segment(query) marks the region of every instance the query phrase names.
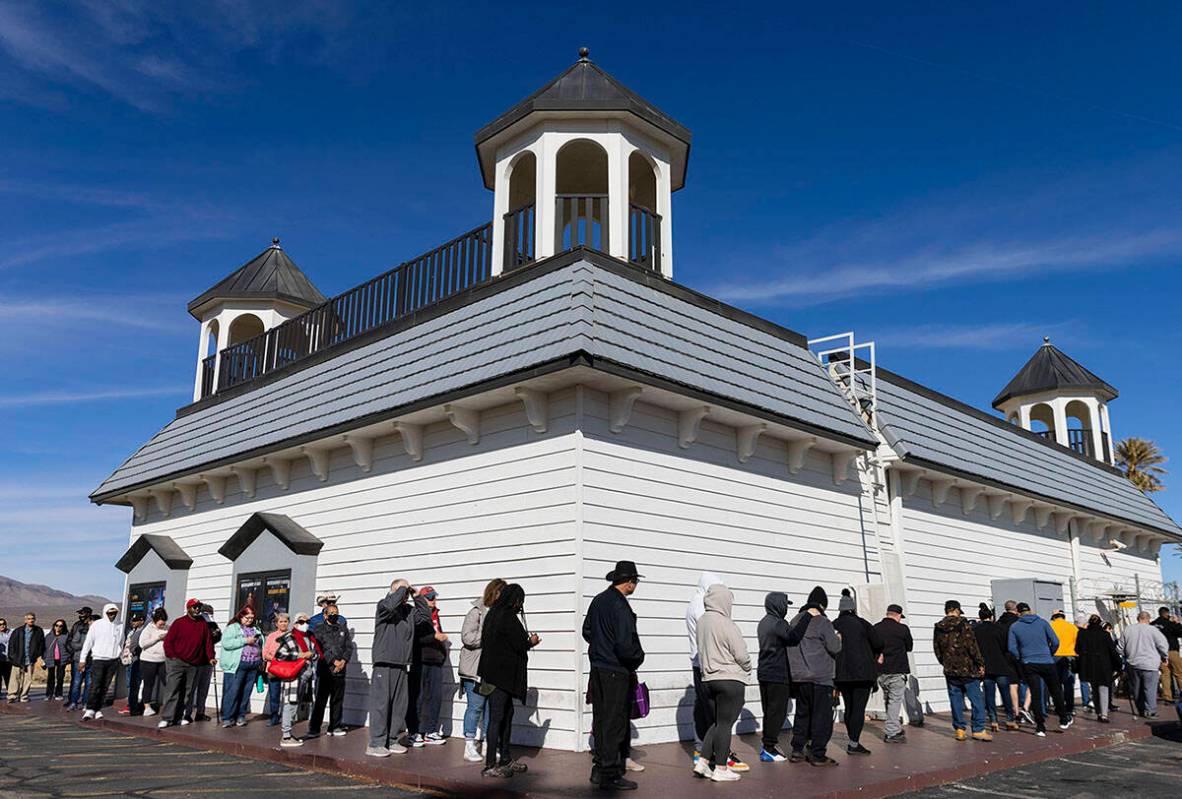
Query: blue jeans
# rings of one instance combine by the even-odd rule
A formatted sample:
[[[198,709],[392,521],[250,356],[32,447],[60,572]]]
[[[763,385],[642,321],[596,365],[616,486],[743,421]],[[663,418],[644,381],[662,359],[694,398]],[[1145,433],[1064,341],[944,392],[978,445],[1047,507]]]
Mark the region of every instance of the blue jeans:
[[[1091,687],[1089,683],[1085,681],[1081,681],[1080,684],[1081,697],[1083,705],[1087,706],[1091,704]],[[1104,708],[1102,712],[1105,714],[1107,713],[1107,708]]]
[[[487,707],[488,698],[482,695],[476,690],[477,684],[475,680],[468,678],[461,678],[461,683],[466,699],[467,704],[463,720],[463,730],[465,738],[472,739],[476,738],[478,725],[483,732],[486,739],[489,723],[489,713]]]
[[[985,709],[979,681],[971,679],[946,678],[947,688],[951,706],[954,729],[961,730],[965,729],[965,724],[963,707],[965,696],[969,700],[971,708],[971,719],[972,733],[983,732],[985,728]]]
[[[140,692],[142,684],[140,662],[137,658],[131,665],[126,667],[126,680],[128,688],[128,707],[131,713],[137,715],[142,714],[144,707],[140,696]]]
[[[72,705],[78,705],[84,703],[90,692],[92,671],[91,669],[87,669],[84,675],[79,673],[80,665],[76,660],[71,663],[71,680],[68,698],[68,703]]]
[[[255,686],[257,671],[257,664],[241,664],[236,672],[228,672],[224,673],[222,704],[222,723],[233,722],[240,719],[244,720],[249,710],[251,693]]]
[[[280,723],[282,683],[276,678],[271,678],[268,687],[266,703],[266,712],[270,714],[270,718],[272,725]]]
[[[421,664],[419,674],[420,680],[417,701],[417,721],[416,728],[413,732],[423,736],[441,731],[439,721],[442,699],[442,683],[443,669],[442,665],[432,664]]]

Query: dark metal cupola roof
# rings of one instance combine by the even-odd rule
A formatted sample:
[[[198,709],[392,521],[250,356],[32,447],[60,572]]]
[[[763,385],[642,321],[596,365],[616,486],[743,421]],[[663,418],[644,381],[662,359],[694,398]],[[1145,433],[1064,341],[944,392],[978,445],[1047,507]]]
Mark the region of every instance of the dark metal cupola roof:
[[[486,188],[492,188],[495,155],[486,144],[532,114],[546,112],[618,112],[632,115],[679,143],[688,152],[693,134],[687,128],[611,76],[589,59],[588,47],[579,50],[580,59],[551,81],[479,130],[474,137]],[[681,158],[678,178],[675,182],[676,189],[684,182],[685,164],[689,158]]]
[[[1119,396],[1116,389],[1050,343],[1049,337],[1044,337],[1044,343],[992,402],[993,407],[997,408],[1012,398],[1045,392],[1068,389],[1094,391],[1107,402]]]
[[[326,301],[325,297],[280,247],[279,238],[274,238],[270,246],[231,274],[190,302],[187,309],[193,316],[201,320],[202,309],[213,301],[231,299],[276,300],[300,307],[310,309]]]

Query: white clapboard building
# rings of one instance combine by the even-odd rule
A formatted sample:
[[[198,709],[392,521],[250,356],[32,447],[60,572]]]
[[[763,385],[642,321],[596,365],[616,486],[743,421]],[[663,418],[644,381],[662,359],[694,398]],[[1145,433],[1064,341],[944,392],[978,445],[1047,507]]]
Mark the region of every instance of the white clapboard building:
[[[846,335],[815,341],[673,282],[672,193],[683,186],[691,133],[582,55],[577,63],[475,135],[479,167],[493,199],[492,221],[338,296],[327,300],[276,242],[188,305],[200,325],[194,399],[94,491],[93,502],[134,508],[130,548],[117,565],[126,573],[128,604],[141,609],[163,603],[175,617],[191,595],[211,603],[222,624],[246,600],[263,609],[312,610],[317,593],[337,592],[358,646],[346,700],[346,722],[365,722],[374,606],[395,576],[438,588],[445,630],[454,632],[489,578],[501,577],[524,585],[529,625],[543,640],[531,655],[529,708],[517,714],[517,739],[563,749],[584,749],[592,718],[583,698],[589,666],[579,631],[585,609],[617,558],[636,560],[645,578],[633,599],[647,656],[642,675],[652,690],[654,711],[635,725],[641,743],[690,738],[692,692],[683,613],[702,570],[720,572],[735,591],[735,614],[752,650],[766,592],[783,589],[799,604],[813,586],[856,589],[864,616],[876,620],[888,601],[903,603],[917,639],[914,663],[923,701],[935,710],[948,705],[930,637],[944,600],[993,601],[995,580],[1020,580],[1043,602],[1119,616],[1121,600],[1162,594],[1159,547],[1182,539],[1182,529],[1114,468],[1107,403],[1117,392],[1048,343],[1040,349],[994,403],[1004,416],[984,412],[879,368],[872,348]],[[456,735],[464,708],[452,693],[443,714]],[[754,687],[740,726],[758,723]]]

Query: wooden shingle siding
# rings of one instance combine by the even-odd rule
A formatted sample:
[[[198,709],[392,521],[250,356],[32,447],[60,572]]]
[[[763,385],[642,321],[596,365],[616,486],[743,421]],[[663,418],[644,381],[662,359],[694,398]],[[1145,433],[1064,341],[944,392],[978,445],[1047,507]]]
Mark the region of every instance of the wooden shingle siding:
[[[881,378],[878,383],[879,419],[899,436],[909,456],[1011,486],[1020,491],[1027,491],[1168,532],[1182,533],[1181,529],[1150,499],[1135,488],[1124,477],[1097,464],[1086,462],[1064,449],[1033,440],[1004,424],[997,424]]]
[[[587,262],[576,262],[327,360],[174,420],[110,476],[94,493],[101,496],[269,447],[374,414],[456,391],[581,352],[846,437],[872,445],[872,437],[805,349],[794,343],[622,277]]]
[[[653,742],[692,738],[692,683],[684,614],[702,570],[722,574],[735,594],[734,617],[748,642],[754,666],[758,651],[756,629],[768,591],[785,590],[799,608],[814,585],[823,584],[831,596],[834,617],[841,586],[879,579],[873,531],[865,528],[860,487],[855,479],[835,488],[828,458],[812,453],[798,475],[789,475],[785,443],[762,438],[754,456],[744,465],[737,461],[734,429],[704,421],[697,443],[686,450],[678,448],[674,413],[638,402],[628,426],[618,435],[608,429],[606,397],[587,390],[584,404],[582,476],[583,605],[608,585],[602,577],[622,558],[635,560],[645,578],[632,599],[647,657],[640,676],[651,688],[653,711],[648,718],[634,722],[636,741]],[[760,715],[757,686],[753,674],[739,730],[754,730]]]

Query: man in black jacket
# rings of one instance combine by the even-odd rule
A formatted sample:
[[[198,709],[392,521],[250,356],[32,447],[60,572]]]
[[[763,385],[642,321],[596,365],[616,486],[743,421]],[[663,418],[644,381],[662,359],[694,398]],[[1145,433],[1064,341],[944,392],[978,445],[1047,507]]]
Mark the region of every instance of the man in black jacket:
[[[44,656],[44,632],[36,623],[35,613],[27,613],[24,617],[24,625],[13,631],[9,639],[8,657],[12,665],[12,681],[7,700],[11,703],[18,701],[28,703],[36,661]]]
[[[317,661],[317,691],[306,737],[313,738],[319,735],[326,703],[329,707],[329,720],[327,732],[331,736],[341,736],[347,734],[341,723],[346,680],[346,667],[352,653],[352,645],[348,628],[342,620],[335,602],[324,604],[322,621],[310,631],[320,646],[323,654]]]
[[[638,784],[623,777],[629,746],[630,689],[635,679],[635,673],[642,664],[645,656],[637,633],[636,618],[627,598],[634,593],[641,577],[632,561],[619,561],[614,569],[605,576],[612,585],[595,597],[588,609],[581,634],[587,643],[590,666],[590,689],[592,701],[594,748],[591,781],[606,790],[635,790]]]
[[[1182,689],[1182,655],[1180,655],[1180,637],[1182,637],[1182,625],[1170,618],[1170,612],[1169,607],[1159,607],[1159,617],[1150,623],[1159,629],[1167,640],[1168,652],[1168,659],[1161,665],[1161,695],[1163,700],[1168,703],[1175,702],[1173,683],[1176,678],[1180,689]]]
[[[371,655],[373,662],[370,692],[370,709],[369,718],[370,740],[365,755],[373,757],[387,757],[391,754],[405,754],[408,750],[396,741],[405,725],[408,705],[408,672],[413,659],[414,617],[413,598],[416,590],[404,579],[397,579],[392,582],[388,595],[376,605],[373,641]]]
[[[886,707],[886,719],[884,723],[884,740],[889,743],[905,743],[906,739],[900,719],[900,713],[904,704],[910,676],[908,653],[913,650],[913,639],[908,626],[901,621],[905,618],[901,605],[889,604],[885,617],[873,626],[883,645],[882,656],[878,669],[878,682],[883,691]],[[912,715],[909,707],[908,716]]]
[[[447,661],[447,647],[448,635],[442,631],[437,602],[437,592],[432,586],[426,586],[414,597],[414,656],[411,667],[408,724],[409,740],[412,747],[420,748],[426,745],[442,745],[448,740],[441,735],[439,721],[442,699],[443,666]]]
[[[81,669],[80,658],[80,653],[87,635],[93,611],[88,605],[77,610],[77,620],[71,627],[67,641],[67,650],[70,656],[71,668],[71,680],[66,710],[73,710],[79,708],[84,702],[90,691],[91,671]]]
[[[786,719],[791,687],[791,676],[787,648],[799,645],[805,634],[812,617],[821,614],[817,608],[811,606],[794,628],[786,619],[787,610],[792,603],[784,592],[771,592],[765,596],[765,615],[756,628],[759,651],[757,672],[763,716],[761,762],[782,762],[787,759],[779,747],[779,737]]]

